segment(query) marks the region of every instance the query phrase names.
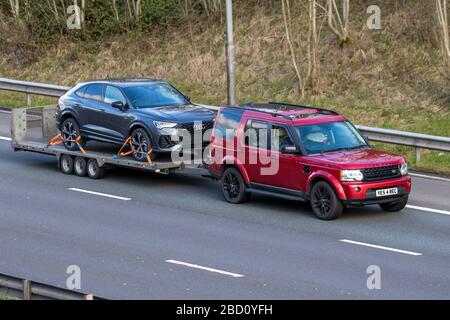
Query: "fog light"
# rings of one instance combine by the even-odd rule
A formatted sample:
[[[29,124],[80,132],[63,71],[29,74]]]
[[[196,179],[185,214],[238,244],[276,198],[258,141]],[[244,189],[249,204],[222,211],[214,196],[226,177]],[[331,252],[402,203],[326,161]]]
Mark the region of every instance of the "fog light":
[[[360,192],[361,190],[361,188],[360,187],[356,187],[353,189],[357,192]]]

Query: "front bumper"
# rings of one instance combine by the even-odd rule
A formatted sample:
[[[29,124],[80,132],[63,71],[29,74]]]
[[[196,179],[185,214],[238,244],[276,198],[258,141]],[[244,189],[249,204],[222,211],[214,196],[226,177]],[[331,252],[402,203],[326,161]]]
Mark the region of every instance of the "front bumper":
[[[395,179],[372,182],[362,182],[358,183],[350,182],[343,182],[342,185],[346,198],[341,200],[347,206],[360,206],[374,204],[386,203],[398,201],[405,199],[411,191],[411,176],[405,176]],[[376,190],[392,188],[396,187],[398,188],[398,194],[393,196],[380,197],[376,197]]]

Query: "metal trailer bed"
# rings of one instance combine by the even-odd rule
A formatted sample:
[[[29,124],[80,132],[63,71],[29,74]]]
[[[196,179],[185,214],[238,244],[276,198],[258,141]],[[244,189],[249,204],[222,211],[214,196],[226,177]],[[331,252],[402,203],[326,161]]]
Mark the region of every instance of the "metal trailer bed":
[[[164,174],[168,174],[172,170],[178,170],[186,168],[184,162],[176,163],[169,161],[153,161],[152,163],[135,161],[130,157],[119,157],[117,154],[119,147],[102,144],[88,144],[84,153],[80,151],[70,151],[61,145],[48,145],[49,140],[56,136],[58,133],[56,126],[56,106],[45,106],[38,109],[42,109],[42,113],[36,112],[37,108],[18,108],[12,110],[11,125],[11,144],[14,151],[25,151],[56,156],[57,160],[58,168],[61,168],[61,156],[81,157],[87,160],[94,159],[97,163],[99,168],[107,169],[109,167],[122,167],[131,169],[135,169]],[[36,125],[36,116],[39,120],[41,125]]]

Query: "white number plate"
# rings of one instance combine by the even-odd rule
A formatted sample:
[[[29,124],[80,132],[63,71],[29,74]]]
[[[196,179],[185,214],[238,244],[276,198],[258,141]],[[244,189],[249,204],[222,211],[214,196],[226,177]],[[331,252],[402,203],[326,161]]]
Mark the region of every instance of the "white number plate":
[[[390,189],[386,189],[376,190],[376,196],[379,197],[383,197],[387,196],[396,195],[398,194],[398,188],[388,188]]]

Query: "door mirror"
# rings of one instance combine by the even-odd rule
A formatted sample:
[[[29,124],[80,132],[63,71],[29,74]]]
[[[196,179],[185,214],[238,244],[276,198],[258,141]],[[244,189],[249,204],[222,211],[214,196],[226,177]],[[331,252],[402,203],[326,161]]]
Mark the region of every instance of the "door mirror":
[[[115,108],[116,108],[122,111],[126,111],[127,107],[126,106],[123,102],[119,101],[116,101],[112,103],[112,107]]]
[[[298,153],[298,150],[296,146],[294,145],[283,145],[281,148],[281,152],[287,154],[294,154]]]

